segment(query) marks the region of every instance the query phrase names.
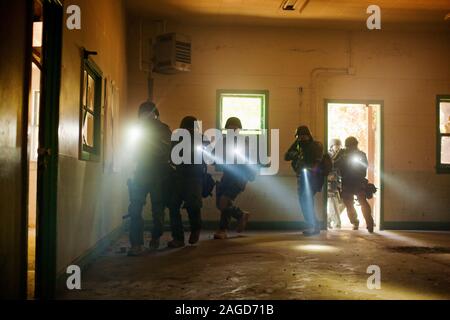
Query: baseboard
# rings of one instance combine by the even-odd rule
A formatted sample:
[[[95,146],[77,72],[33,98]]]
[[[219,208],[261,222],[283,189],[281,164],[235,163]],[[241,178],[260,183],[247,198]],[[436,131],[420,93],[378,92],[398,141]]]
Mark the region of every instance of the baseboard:
[[[306,224],[302,221],[249,221],[246,230],[256,230],[254,231],[263,230],[298,230],[302,230],[306,228]],[[210,220],[206,220],[202,222],[202,230],[216,230],[219,225],[219,221]],[[151,231],[152,227],[152,222],[146,219],[145,224],[145,231]],[[188,231],[189,229],[189,223],[184,220],[183,225],[185,230]],[[230,229],[236,228],[236,222],[232,222]],[[165,224],[165,231],[170,231],[170,226]]]
[[[410,221],[384,221],[383,226],[383,230],[416,230],[427,231],[425,230],[432,231],[446,231],[450,230],[450,222],[432,222]]]
[[[91,264],[112,244],[117,241],[122,234],[128,230],[128,223],[122,223],[121,225],[102,238],[92,247],[87,250],[87,251],[70,263],[70,265],[75,265],[79,266],[81,270],[85,269]],[[66,289],[66,283],[67,275],[64,269],[59,272],[57,276],[57,292]]]
[[[428,222],[412,221],[408,222],[396,221],[385,221],[382,226],[382,230],[405,230],[438,231],[450,231],[450,222]],[[306,225],[304,221],[250,221],[247,226],[247,230],[253,230],[257,231],[262,230],[272,230],[287,231],[302,230],[306,228]],[[202,223],[204,230],[216,230],[218,227],[219,221],[207,220]],[[145,230],[151,231],[152,227],[152,220],[145,220]],[[185,220],[183,223],[185,231],[189,231],[189,223]],[[167,223],[165,226],[165,231],[170,231],[170,227]],[[326,225],[321,222],[322,230],[326,230]],[[231,230],[237,225],[234,221],[231,225]]]

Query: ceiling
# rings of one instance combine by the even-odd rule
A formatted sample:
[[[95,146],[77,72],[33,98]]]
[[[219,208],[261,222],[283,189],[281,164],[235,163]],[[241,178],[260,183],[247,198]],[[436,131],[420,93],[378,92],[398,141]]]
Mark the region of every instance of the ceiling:
[[[294,11],[282,11],[281,6],[283,0],[125,0],[126,7],[131,14],[159,19],[174,20],[182,22],[214,24],[240,24],[293,26],[332,27],[358,27],[365,28],[365,22],[368,16],[366,10],[369,5],[376,4],[381,8],[382,27],[389,26],[399,26],[410,27],[414,29],[419,28],[446,29],[450,30],[450,16],[445,20],[446,15],[450,14],[450,0],[298,0]]]

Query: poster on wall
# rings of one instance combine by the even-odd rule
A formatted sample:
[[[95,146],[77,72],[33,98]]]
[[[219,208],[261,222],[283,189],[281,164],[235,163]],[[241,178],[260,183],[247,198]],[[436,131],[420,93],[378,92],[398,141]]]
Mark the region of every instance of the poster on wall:
[[[103,163],[104,172],[113,173],[117,173],[121,170],[118,157],[116,153],[117,139],[118,135],[117,134],[118,111],[119,97],[119,93],[114,81],[107,78],[105,80],[105,99],[104,122],[103,149],[104,154]]]
[[[119,137],[118,132],[119,128],[117,124],[118,124],[119,120],[119,91],[114,82],[113,81],[111,86],[112,90],[112,104],[110,116],[111,130],[111,152],[112,170],[115,174],[121,171],[120,159],[117,153],[118,149],[118,139]]]

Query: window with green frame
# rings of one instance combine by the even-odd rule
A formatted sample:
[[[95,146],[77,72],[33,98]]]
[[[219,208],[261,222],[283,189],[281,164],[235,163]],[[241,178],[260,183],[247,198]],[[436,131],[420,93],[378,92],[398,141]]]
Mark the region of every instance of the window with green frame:
[[[437,155],[436,153],[437,169],[438,173],[450,173],[450,95],[438,95],[436,100],[437,104]]]
[[[94,62],[88,59],[83,59],[82,66],[82,70],[80,114],[80,159],[84,160],[99,161],[101,153],[101,115],[102,93],[102,72]]]
[[[247,135],[260,135],[264,129],[267,129],[268,119],[267,120],[268,96],[268,91],[262,90],[217,90],[217,106],[218,110],[217,115],[217,125],[219,129],[224,130],[227,119],[231,117],[238,117],[241,121],[243,127],[240,133]]]

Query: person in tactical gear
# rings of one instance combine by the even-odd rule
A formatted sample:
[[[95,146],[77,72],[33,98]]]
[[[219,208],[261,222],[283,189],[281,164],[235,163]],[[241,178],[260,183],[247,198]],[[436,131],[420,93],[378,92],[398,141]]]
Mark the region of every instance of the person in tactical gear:
[[[372,234],[374,226],[374,221],[371,212],[371,208],[366,197],[366,187],[368,183],[367,179],[365,178],[367,174],[368,162],[366,154],[362,151],[358,149],[358,140],[354,137],[348,137],[345,141],[345,153],[336,162],[336,166],[342,178],[342,197],[347,210],[348,216],[350,221],[353,225],[353,229],[356,230],[359,228],[359,222],[354,205],[354,196],[356,196],[361,207],[368,231]]]
[[[139,110],[139,123],[141,134],[137,142],[136,163],[137,161],[134,177],[129,182],[130,203],[128,209],[128,214],[130,218],[130,239],[131,247],[127,254],[130,256],[137,256],[142,254],[144,242],[143,236],[144,226],[144,221],[142,215],[142,210],[145,204],[147,195],[150,194],[152,207],[153,224],[152,237],[148,248],[155,251],[159,246],[159,239],[163,233],[164,217],[164,210],[167,205],[167,200],[168,189],[171,172],[171,168],[169,163],[171,146],[171,132],[170,128],[159,120],[159,112],[154,103],[147,101],[140,105]]]
[[[238,225],[236,230],[239,234],[244,231],[249,218],[249,213],[242,210],[233,203],[237,196],[244,191],[247,183],[255,179],[255,173],[249,165],[243,164],[225,164],[222,166],[223,170],[223,176],[216,186],[216,207],[220,210],[221,214],[219,225],[219,229],[214,235],[214,239],[226,239],[231,220],[231,218],[237,219]],[[242,125],[240,119],[236,117],[230,117],[225,124],[225,129],[230,130],[234,130],[238,132],[242,129]]]
[[[316,217],[314,205],[314,195],[322,188],[324,177],[321,171],[321,163],[323,155],[323,147],[321,143],[313,139],[308,127],[304,126],[297,127],[295,137],[296,139],[285,154],[285,161],[291,161],[291,165],[297,176],[299,201],[307,227],[302,233],[306,236],[312,236],[320,233],[320,227]]]
[[[194,164],[194,152],[201,152],[194,143],[194,133],[200,134],[196,125],[197,118],[190,116],[183,118],[180,125],[180,129],[184,129],[189,131],[191,138],[191,162],[187,164],[183,163],[175,166],[175,172],[172,184],[171,197],[169,202],[170,218],[172,234],[173,239],[168,242],[168,247],[173,248],[183,247],[185,245],[184,232],[180,210],[181,204],[187,210],[191,231],[189,239],[189,244],[194,244],[198,242],[200,235],[202,223],[201,217],[203,178],[204,178],[206,163]]]
[[[342,200],[341,195],[341,180],[337,169],[335,165],[336,161],[342,156],[344,152],[342,147],[342,143],[340,139],[331,139],[331,145],[328,152],[333,164],[333,168],[327,179],[328,185],[328,229],[333,227],[337,229],[341,229],[341,222],[340,215],[345,207]]]

